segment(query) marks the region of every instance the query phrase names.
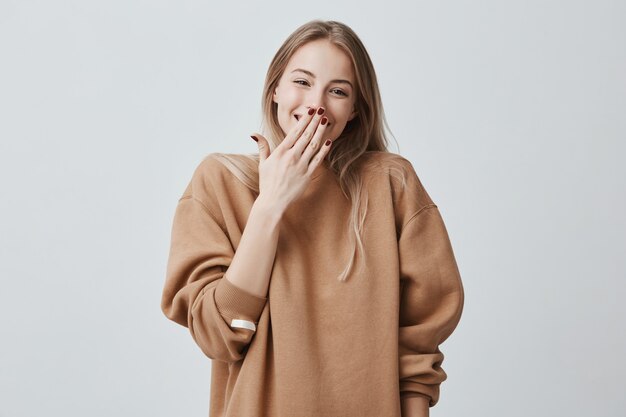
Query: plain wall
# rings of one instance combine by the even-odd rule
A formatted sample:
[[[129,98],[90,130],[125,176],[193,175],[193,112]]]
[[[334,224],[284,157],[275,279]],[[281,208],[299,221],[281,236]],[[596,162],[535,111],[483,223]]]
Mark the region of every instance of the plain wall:
[[[260,128],[261,91],[269,62],[288,34],[311,19],[340,20],[353,28],[367,47],[376,69],[388,121],[394,135],[391,151],[407,156],[444,217],[462,276],[467,300],[459,327],[442,346],[448,380],[442,384],[440,403],[430,410],[432,416],[616,416],[626,414],[623,380],[626,369],[626,302],[626,167],[626,3],[619,1],[284,2],[114,1],[0,1],[0,185],[2,192],[0,223],[0,416],[207,416],[210,385],[210,361],[194,343],[187,329],[168,320],[159,310],[174,208],[196,165],[210,152],[255,153],[258,146],[248,136]]]

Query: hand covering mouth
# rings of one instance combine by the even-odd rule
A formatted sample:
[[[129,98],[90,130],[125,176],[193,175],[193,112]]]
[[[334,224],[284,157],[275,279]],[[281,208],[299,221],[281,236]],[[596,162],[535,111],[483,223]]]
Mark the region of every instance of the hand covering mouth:
[[[302,115],[296,114],[294,116],[297,121],[299,121],[299,120],[301,116]],[[330,120],[328,123],[327,121],[327,126],[330,126],[331,124]]]

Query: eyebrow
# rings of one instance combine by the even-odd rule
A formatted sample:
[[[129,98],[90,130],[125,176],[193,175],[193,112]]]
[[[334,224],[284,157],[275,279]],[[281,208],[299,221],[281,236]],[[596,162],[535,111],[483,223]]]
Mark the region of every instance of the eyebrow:
[[[352,84],[350,81],[342,79],[334,79],[336,80],[331,80],[331,83],[338,83],[347,84],[353,89],[354,89]],[[311,72],[307,70],[298,68],[293,70],[292,73],[297,72],[297,71],[302,72],[308,75],[313,78],[315,78],[315,75]]]

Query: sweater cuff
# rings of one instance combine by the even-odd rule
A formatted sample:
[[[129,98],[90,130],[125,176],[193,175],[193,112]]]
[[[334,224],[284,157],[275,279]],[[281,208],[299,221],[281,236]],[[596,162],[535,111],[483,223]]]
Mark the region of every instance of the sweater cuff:
[[[241,319],[251,321],[257,324],[260,316],[267,301],[266,297],[259,297],[235,286],[224,275],[216,287],[214,295],[216,305],[220,313],[225,317],[229,319]]]
[[[418,397],[422,397],[427,399],[428,401],[428,407],[432,407],[439,402],[439,395],[437,394],[433,397],[427,394],[421,393],[422,392],[409,391],[405,391],[400,393],[400,397],[403,401],[406,398]]]

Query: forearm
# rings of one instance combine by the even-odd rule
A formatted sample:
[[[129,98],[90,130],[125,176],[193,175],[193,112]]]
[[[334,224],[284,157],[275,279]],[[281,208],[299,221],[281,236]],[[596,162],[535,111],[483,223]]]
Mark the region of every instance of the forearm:
[[[429,399],[425,396],[415,396],[411,397],[402,398],[401,403],[401,417],[429,417]]]
[[[280,220],[282,216],[282,212],[259,196],[253,205],[243,233],[230,265],[224,276],[232,284],[251,293],[260,297],[266,297],[278,242]]]

